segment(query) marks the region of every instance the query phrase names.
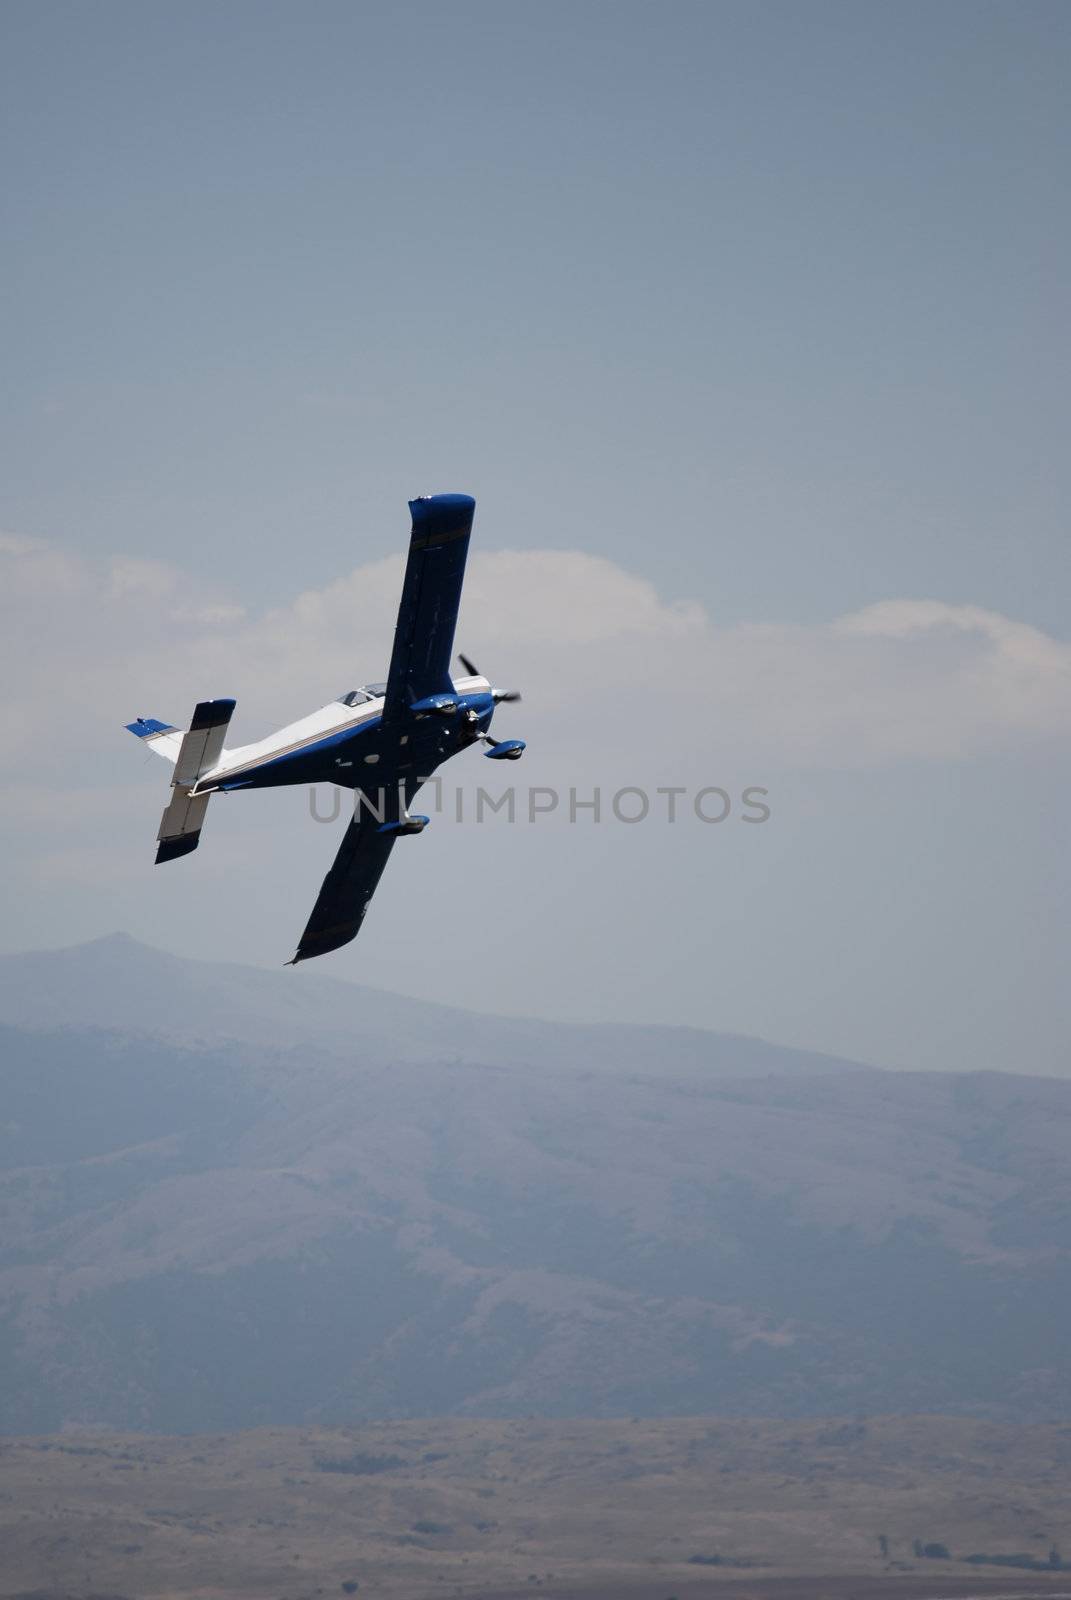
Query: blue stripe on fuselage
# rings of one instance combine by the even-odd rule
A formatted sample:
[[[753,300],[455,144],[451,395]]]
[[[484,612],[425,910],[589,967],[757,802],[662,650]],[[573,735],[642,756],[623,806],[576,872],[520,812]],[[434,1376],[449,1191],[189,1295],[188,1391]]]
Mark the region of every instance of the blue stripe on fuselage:
[[[412,771],[414,764],[423,776],[468,744],[454,735],[457,725],[453,718],[414,718],[390,725],[384,739],[377,738],[384,726],[381,715],[354,726],[345,727],[294,750],[270,758],[220,781],[220,790],[330,781],[351,787],[376,780],[379,763],[364,763],[364,755],[380,755],[385,774]],[[477,711],[480,731],[487,731],[495,706],[489,693],[461,696],[458,716],[466,707]],[[355,749],[353,765],[340,766],[340,757],[349,745],[360,746],[360,757]],[[402,733],[408,733],[410,744],[403,749],[395,742]]]
[[[382,717],[367,720],[356,727],[349,726],[288,752],[268,759],[235,775],[234,781],[222,780],[220,789],[313,781],[328,781],[336,778],[335,760],[339,747],[358,740],[381,727]],[[315,776],[310,778],[304,770],[305,765],[315,769]]]

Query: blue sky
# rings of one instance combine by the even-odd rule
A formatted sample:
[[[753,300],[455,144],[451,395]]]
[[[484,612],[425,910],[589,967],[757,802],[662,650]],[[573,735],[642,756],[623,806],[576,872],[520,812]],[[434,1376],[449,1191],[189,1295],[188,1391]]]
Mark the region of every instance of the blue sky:
[[[281,719],[383,669],[374,619],[352,641],[353,670],[319,684],[314,658],[279,682],[238,627],[228,683],[204,682],[187,615],[157,594],[159,670],[131,615],[95,633],[99,575],[130,559],[174,568],[176,585],[263,618],[400,549],[408,496],[447,487],[477,495],[479,551],[583,552],[651,585],[662,603],[699,605],[713,629],[778,628],[774,658],[717,654],[721,667],[810,684],[816,703],[852,689],[814,644],[835,620],[894,600],[941,604],[910,661],[850,660],[881,718],[946,721],[860,760],[866,716],[808,742],[770,724],[749,743],[744,701],[660,712],[670,735],[656,758],[599,697],[599,661],[613,659],[623,696],[668,673],[675,637],[669,616],[603,658],[547,591],[545,637],[518,649],[533,729],[532,782],[626,766],[635,740],[642,778],[698,747],[714,780],[771,782],[780,803],[761,838],[731,851],[649,834],[641,843],[438,840],[432,884],[449,922],[460,902],[484,972],[399,962],[401,890],[338,972],[477,1005],[575,1015],[675,1016],[909,1065],[1058,1065],[1066,1056],[1064,830],[1055,796],[1066,782],[1067,486],[1068,8],[1051,4],[96,5],[31,4],[4,9],[4,530],[57,551],[82,610],[57,608],[54,575],[20,591],[8,692],[50,720],[50,659],[87,729],[64,736],[79,783],[122,786],[127,749],[108,746],[78,699],[79,663],[91,664],[114,723],[137,711],[182,718],[185,701],[234,689],[257,716]],[[58,943],[121,925],[176,948],[273,962],[263,902],[231,856],[235,895],[252,897],[248,925],[204,932],[205,876],[163,890],[150,872],[80,884],[40,865],[50,847],[27,821],[16,826],[10,871],[22,904],[5,943]],[[959,658],[970,607],[1039,632],[1046,684],[1010,714],[1008,683]],[[299,930],[320,869],[279,812],[264,828],[289,897],[276,943]],[[476,879],[521,868],[541,878],[513,927]],[[7,772],[21,817],[28,784],[71,780],[13,755]],[[514,679],[508,626],[465,620],[494,643],[496,677]],[[121,863],[139,812],[115,807],[108,848]],[[51,645],[38,681],[18,668],[33,656],[18,628]],[[646,912],[622,945],[632,880]],[[615,603],[585,567],[589,612]],[[976,695],[947,696],[951,656]],[[157,790],[135,791],[150,842]],[[423,865],[404,866],[405,893],[419,893]],[[571,685],[563,702],[539,690],[543,677]]]

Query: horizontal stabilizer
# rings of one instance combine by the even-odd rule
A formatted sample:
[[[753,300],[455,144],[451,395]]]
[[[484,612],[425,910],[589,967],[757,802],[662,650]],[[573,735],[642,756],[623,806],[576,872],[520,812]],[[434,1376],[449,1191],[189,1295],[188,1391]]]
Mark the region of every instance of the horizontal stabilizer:
[[[200,777],[218,764],[222,752],[224,739],[235,707],[235,701],[230,697],[198,703],[190,727],[183,739],[178,756],[173,782],[177,785],[193,786]]]
[[[195,832],[159,842],[155,860],[155,864],[160,864],[187,855],[198,847],[200,836],[200,829]]]
[[[232,698],[200,702],[195,709],[189,730],[181,736],[172,782],[172,796],[163,814],[158,832],[157,865],[187,854],[197,847],[211,792],[195,793],[198,780],[218,764],[223,750],[223,741],[236,704]],[[131,730],[137,732],[146,725],[142,718]],[[165,737],[163,729],[156,736]]]
[[[197,847],[210,795],[191,795],[189,786],[175,785],[169,804],[163,814],[158,832],[157,864],[188,854]]]
[[[152,718],[138,718],[133,723],[125,725],[127,730],[143,741],[147,748],[172,763],[176,762],[184,736],[180,729]]]

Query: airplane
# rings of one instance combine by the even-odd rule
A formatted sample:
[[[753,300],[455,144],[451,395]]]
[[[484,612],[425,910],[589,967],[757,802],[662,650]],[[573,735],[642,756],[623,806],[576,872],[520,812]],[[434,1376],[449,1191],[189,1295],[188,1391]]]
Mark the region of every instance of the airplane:
[[[465,656],[458,656],[466,674],[453,681],[449,670],[475,503],[467,494],[442,494],[411,500],[412,529],[387,680],[355,688],[259,742],[228,749],[223,747],[236,701],[223,697],[198,703],[187,731],[151,718],[138,718],[126,728],[173,765],[172,794],[158,827],[156,864],[172,861],[197,849],[210,796],[246,789],[329,782],[355,790],[354,813],[289,966],[335,950],[356,938],[396,840],[422,832],[430,820],[407,809],[422,783],[447,759],[482,742],[492,760],[518,760],[526,746],[522,739],[492,739],[489,730],[496,705],[521,699],[516,691],[496,689]]]

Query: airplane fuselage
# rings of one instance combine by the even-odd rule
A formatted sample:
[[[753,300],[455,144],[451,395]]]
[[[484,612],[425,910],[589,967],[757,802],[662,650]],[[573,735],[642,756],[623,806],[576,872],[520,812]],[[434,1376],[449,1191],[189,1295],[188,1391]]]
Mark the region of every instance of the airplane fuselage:
[[[482,677],[468,677],[455,682],[456,697],[449,710],[409,710],[385,724],[383,695],[373,696],[354,706],[338,699],[255,744],[223,751],[218,765],[198,778],[194,794],[323,782],[371,792],[381,786],[380,766],[390,771],[393,784],[427,778],[444,761],[470,746],[489,729],[495,707],[490,683]]]

